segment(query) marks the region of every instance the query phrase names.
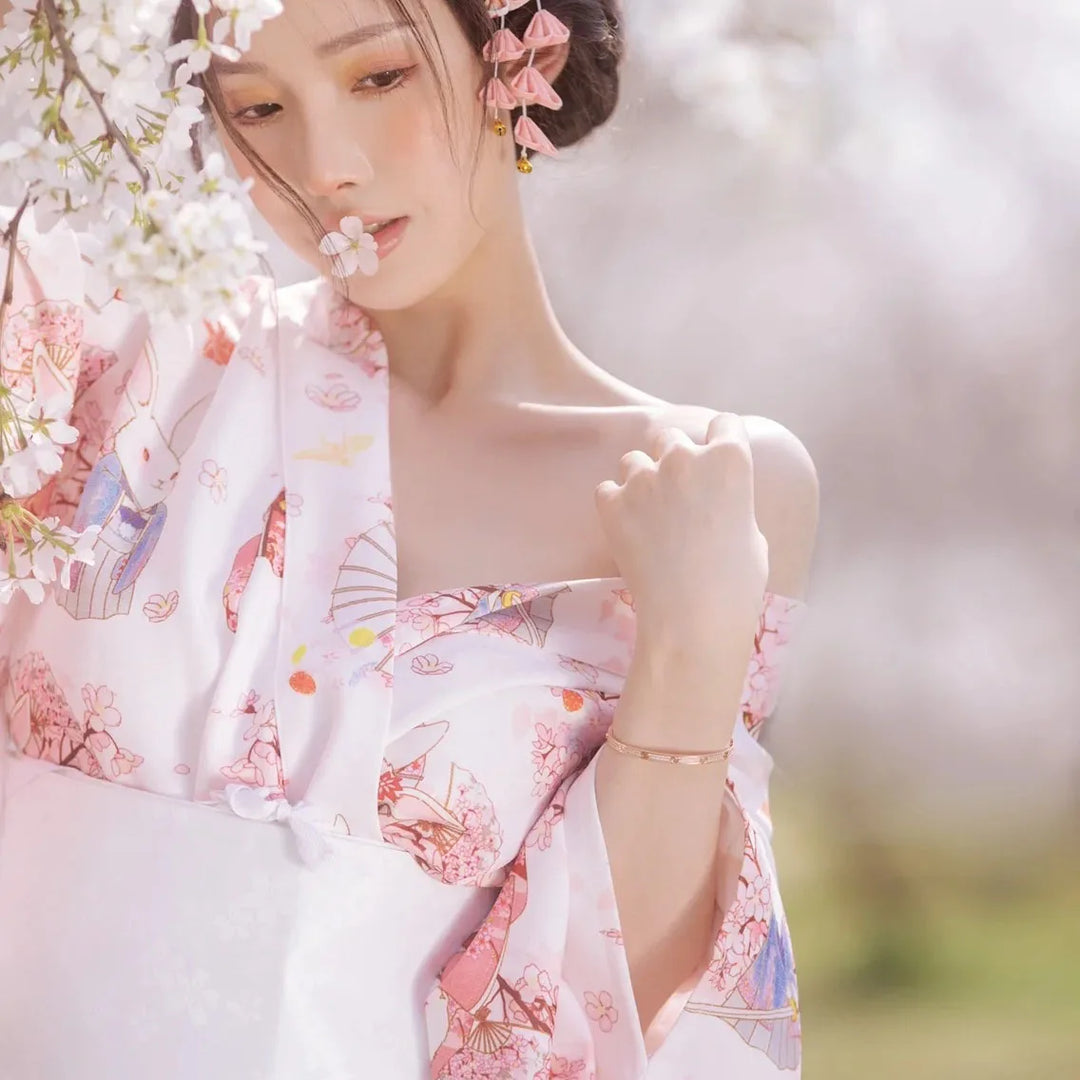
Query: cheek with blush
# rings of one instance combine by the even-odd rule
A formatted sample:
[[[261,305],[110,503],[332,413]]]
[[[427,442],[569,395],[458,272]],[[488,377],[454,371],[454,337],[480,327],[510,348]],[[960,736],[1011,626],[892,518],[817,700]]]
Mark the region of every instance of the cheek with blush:
[[[253,182],[248,194],[255,210],[280,239],[296,253],[307,259],[311,254],[307,249],[316,247],[317,241],[299,211],[282,195],[278,194],[256,170],[252,163],[224,132],[218,130],[219,140],[241,182],[250,178]]]

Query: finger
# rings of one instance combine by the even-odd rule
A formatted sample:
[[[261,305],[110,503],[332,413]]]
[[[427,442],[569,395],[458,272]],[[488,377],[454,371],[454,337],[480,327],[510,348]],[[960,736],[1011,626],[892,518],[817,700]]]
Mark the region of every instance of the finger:
[[[654,460],[658,462],[665,452],[676,445],[681,445],[691,447],[698,445],[687,433],[680,428],[672,426],[659,428],[651,434],[646,443],[649,452]]]
[[[621,487],[619,483],[613,480],[604,480],[594,489],[594,498],[596,506],[599,509],[604,506],[617,495]]]
[[[738,414],[727,412],[719,412],[710,420],[706,434],[706,442],[721,441],[747,441],[748,438],[744,422]]]
[[[643,451],[635,449],[628,452],[621,457],[619,463],[619,475],[620,483],[625,484],[631,476],[644,469],[655,467],[655,461],[648,454]]]

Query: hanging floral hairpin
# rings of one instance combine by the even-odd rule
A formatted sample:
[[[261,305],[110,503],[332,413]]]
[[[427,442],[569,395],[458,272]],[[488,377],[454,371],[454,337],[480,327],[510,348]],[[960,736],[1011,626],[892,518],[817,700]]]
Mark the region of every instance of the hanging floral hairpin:
[[[533,167],[526,151],[531,150],[553,157],[558,157],[558,150],[528,113],[529,106],[540,106],[556,111],[562,108],[563,101],[540,71],[533,64],[538,50],[570,41],[570,31],[554,14],[543,8],[543,0],[487,0],[489,14],[501,23],[483,50],[484,59],[494,65],[493,73],[481,93],[481,99],[493,112],[492,130],[498,135],[506,135],[508,127],[499,114],[521,107],[521,114],[514,128],[514,139],[521,149],[516,168],[523,174],[532,173]],[[521,39],[506,26],[506,14],[534,1],[538,9]],[[499,64],[518,60],[528,52],[527,64],[514,76],[508,87],[499,77]]]

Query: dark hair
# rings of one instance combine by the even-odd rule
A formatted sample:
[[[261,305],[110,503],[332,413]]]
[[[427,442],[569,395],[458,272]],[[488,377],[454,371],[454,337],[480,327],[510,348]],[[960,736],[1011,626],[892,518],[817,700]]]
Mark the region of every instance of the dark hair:
[[[575,145],[610,117],[618,101],[620,64],[625,50],[620,0],[544,0],[543,6],[571,29],[570,53],[555,86],[564,103],[556,112],[539,106],[531,106],[530,116],[557,148]],[[219,85],[211,69],[192,78],[192,84],[204,90],[203,110],[208,120],[213,116],[272,190],[292,204],[310,225],[315,235],[321,237],[323,228],[299,194],[258,155],[232,121],[225,109]],[[462,31],[478,57],[498,26],[488,13],[488,0],[446,0]],[[434,57],[426,35],[422,33],[411,8],[417,6],[430,34],[432,23],[424,0],[382,0],[409,29],[429,66],[435,71]],[[181,0],[170,35],[173,43],[197,37],[198,15],[191,0]],[[508,13],[505,25],[521,38],[534,13],[528,3]],[[193,133],[192,160],[198,170],[204,162],[198,127]],[[445,122],[450,125],[445,84],[439,79],[439,96]],[[511,130],[520,112],[518,108],[511,116]],[[439,55],[445,72],[446,60],[439,45]],[[478,132],[477,152],[484,132]]]

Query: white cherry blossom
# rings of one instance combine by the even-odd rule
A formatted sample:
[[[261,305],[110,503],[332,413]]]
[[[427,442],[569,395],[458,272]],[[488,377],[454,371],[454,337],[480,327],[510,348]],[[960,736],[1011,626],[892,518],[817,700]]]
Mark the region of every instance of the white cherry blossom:
[[[36,399],[30,402],[22,412],[23,423],[29,425],[29,442],[41,445],[55,444],[68,445],[77,441],[79,431],[66,422],[66,418],[70,410],[70,402],[65,395],[58,395],[45,401]]]
[[[202,90],[190,85],[192,75],[206,70],[212,56],[236,60],[262,23],[282,12],[281,0],[221,0],[212,33],[205,30],[212,0],[193,0],[199,23],[196,39],[172,44],[168,40],[180,0],[57,0],[55,9],[18,3],[0,30],[0,53],[5,59],[0,86],[0,105],[15,122],[17,136],[0,144],[0,204],[35,205],[40,213],[66,215],[74,229],[83,231],[88,275],[97,283],[138,302],[150,313],[163,313],[186,319],[224,317],[241,294],[241,283],[259,268],[265,245],[254,238],[243,198],[252,181],[240,183],[227,176],[221,154],[209,155],[200,174],[192,173],[190,128],[204,120]],[[78,432],[67,422],[71,401],[18,398],[0,380],[0,603],[22,590],[35,603],[44,598],[43,583],[69,583],[72,563],[91,563],[94,528],[78,533],[52,519],[40,521],[18,501],[34,494],[62,466],[61,448],[77,440]],[[173,86],[169,85],[170,65],[180,60]]]
[[[374,275],[378,269],[377,241],[373,236],[365,232],[362,219],[354,216],[343,217],[340,223],[341,231],[330,231],[325,234],[319,244],[319,250],[323,255],[340,257],[332,271],[336,277],[349,277],[358,270],[369,276]]]
[[[204,27],[200,27],[200,38],[187,40],[170,46],[165,50],[164,57],[167,62],[172,63],[179,59],[183,61],[176,72],[175,85],[180,86],[186,84],[194,74],[200,74],[206,71],[214,55],[229,60],[238,60],[241,54],[237,48],[222,43],[229,30],[229,23],[224,20],[215,24],[212,35],[207,36],[204,31]]]

